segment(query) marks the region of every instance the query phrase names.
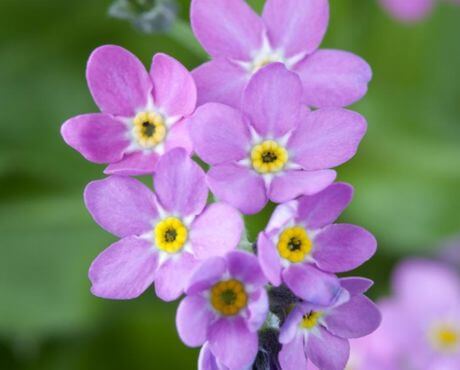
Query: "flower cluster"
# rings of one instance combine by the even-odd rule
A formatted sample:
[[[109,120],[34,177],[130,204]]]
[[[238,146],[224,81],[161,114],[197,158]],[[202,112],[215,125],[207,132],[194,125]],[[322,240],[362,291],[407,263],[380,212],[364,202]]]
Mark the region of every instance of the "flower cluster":
[[[460,275],[450,266],[440,262],[422,259],[412,259],[402,262],[397,268],[393,277],[393,295],[382,300],[379,304],[383,317],[382,325],[376,332],[369,336],[352,341],[351,356],[349,363],[350,368],[358,370],[376,369],[381,370],[402,370],[406,369],[423,370],[427,369],[432,370],[455,370],[459,368],[460,360]]]
[[[327,28],[329,8],[327,0],[267,0],[261,18],[242,0],[193,0],[191,7],[192,26],[197,38],[214,59],[190,73],[175,59],[163,54],[155,54],[149,73],[135,56],[119,46],[103,46],[92,52],[87,65],[88,86],[101,113],[80,115],[65,122],[62,128],[64,140],[91,162],[108,164],[104,172],[109,177],[89,183],[84,192],[85,204],[94,219],[101,227],[120,238],[95,259],[89,271],[93,295],[111,299],[134,299],[154,285],[157,297],[170,302],[184,295],[177,312],[177,330],[184,343],[193,347],[202,346],[199,363],[201,370],[224,369],[239,370],[251,368],[295,370],[314,365],[325,370],[343,370],[349,356],[349,339],[367,335],[379,327],[380,315],[376,307],[364,294],[373,282],[357,277],[339,278],[336,274],[350,271],[367,261],[376,252],[376,240],[369,232],[355,225],[335,223],[352,199],[354,189],[348,184],[334,182],[337,173],[332,169],[353,158],[366,131],[366,121],[362,116],[343,107],[361,98],[366,91],[371,75],[370,67],[359,57],[343,51],[317,49]],[[259,213],[270,201],[277,204],[268,224],[251,244],[246,238],[243,215]],[[132,176],[153,175],[154,191]],[[207,174],[192,158],[195,153],[208,168]]]

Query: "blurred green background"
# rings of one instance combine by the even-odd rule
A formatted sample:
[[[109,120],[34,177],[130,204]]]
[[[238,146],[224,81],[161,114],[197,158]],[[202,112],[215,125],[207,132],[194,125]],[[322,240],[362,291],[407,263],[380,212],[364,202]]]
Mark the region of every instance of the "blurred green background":
[[[115,239],[92,222],[82,203],[82,189],[90,180],[102,177],[102,167],[90,163],[64,144],[59,134],[60,124],[71,116],[96,110],[86,86],[84,71],[87,57],[95,47],[109,42],[129,48],[148,65],[154,52],[163,51],[179,59],[191,69],[207,58],[186,30],[189,1],[180,1],[180,21],[169,35],[148,35],[135,31],[128,22],[107,17],[110,0],[23,0],[0,0],[0,365],[0,369],[93,370],[195,369],[197,351],[185,347],[178,339],[174,324],[176,304],[161,303],[150,290],[136,301],[120,302],[103,301],[90,295],[87,270],[93,258]],[[377,297],[387,292],[391,266],[400,259],[411,254],[434,254],[440,241],[460,231],[460,41],[460,7],[441,5],[430,18],[414,26],[402,25],[387,17],[374,0],[331,0],[331,24],[323,46],[354,51],[369,61],[375,73],[368,96],[353,108],[368,117],[369,131],[357,156],[348,164],[339,168],[339,179],[353,183],[356,189],[355,201],[342,219],[363,225],[375,233],[380,245],[378,255],[358,272],[377,280],[371,295]],[[266,216],[248,218],[251,237],[266,223]],[[259,10],[263,1],[251,1]]]

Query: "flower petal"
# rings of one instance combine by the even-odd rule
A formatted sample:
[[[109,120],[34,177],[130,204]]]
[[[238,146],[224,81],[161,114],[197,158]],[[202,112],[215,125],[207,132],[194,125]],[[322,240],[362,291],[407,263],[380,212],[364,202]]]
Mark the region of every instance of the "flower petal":
[[[349,271],[361,265],[375,254],[377,246],[377,242],[373,235],[363,228],[354,225],[344,224],[333,224],[321,230],[319,234],[315,236],[313,243],[314,249],[312,254],[319,268],[325,271],[338,273]]]
[[[200,266],[196,268],[189,280],[185,289],[186,294],[190,295],[199,293],[209,288],[218,281],[222,278],[227,269],[227,264],[225,259],[221,257],[213,257],[205,260]]]
[[[151,230],[154,221],[158,216],[155,204],[155,197],[152,191],[138,180],[126,177],[113,176],[104,179],[91,182],[86,187],[84,193],[84,199],[86,206],[94,219],[101,227],[115,235],[122,237],[133,235],[140,235]]]
[[[347,302],[335,308],[324,318],[329,332],[341,338],[357,338],[365,336],[373,332],[379,327],[381,320],[381,315],[376,305],[369,299],[362,295],[355,295]]]
[[[372,287],[373,283],[373,281],[369,279],[365,278],[357,277],[344,277],[346,278],[341,278],[340,281],[341,286],[349,292],[351,296],[357,295],[359,294],[363,294]]]
[[[121,47],[113,45],[105,45],[94,50],[89,58],[86,73],[88,84],[94,100],[102,112],[127,117],[134,116],[138,110],[143,109],[147,104],[152,88],[150,77],[142,63],[132,53]]]
[[[252,332],[257,332],[261,327],[264,323],[267,317],[267,314],[269,310],[269,304],[268,297],[267,293],[265,289],[260,289],[250,295],[250,300],[247,309],[248,313],[247,322],[247,328]]]
[[[396,0],[380,0],[382,7],[393,17],[406,22],[414,22],[422,19],[428,15],[432,10],[433,6],[435,2],[432,0],[408,0],[404,1]]]
[[[313,335],[309,336],[306,348],[308,357],[319,369],[330,370],[343,370],[347,363],[350,352],[350,346],[348,340],[336,337],[320,326],[318,335]]]
[[[190,232],[190,239],[195,256],[200,259],[218,256],[223,256],[228,252],[236,248],[241,238],[244,226],[242,218],[240,214],[235,208],[223,203],[215,203],[208,206],[200,216],[193,222]]]
[[[319,229],[332,223],[335,221],[351,202],[353,195],[353,188],[351,185],[343,183],[336,183],[331,185],[321,192],[314,195],[301,197],[298,202],[298,211],[297,220],[302,221],[307,228],[314,230]]]
[[[314,111],[308,114],[306,120],[293,134],[290,138],[287,146],[292,154],[292,160],[296,163],[300,164],[305,170],[316,170],[330,168],[337,166],[351,159],[356,153],[358,146],[366,131],[367,127],[365,119],[358,113],[343,109],[337,108],[327,108]]]
[[[366,61],[352,53],[339,50],[326,50],[322,49],[305,58],[292,69],[299,74],[303,83],[304,91],[304,103],[310,106],[322,108],[323,107],[340,107],[347,106],[361,99],[367,93],[368,85],[372,77],[372,70]]]
[[[307,358],[304,347],[304,336],[298,333],[292,341],[283,345],[278,357],[282,370],[294,370],[307,369]]]
[[[329,5],[327,0],[267,0],[263,13],[263,19],[268,31],[268,36],[272,47],[277,50],[283,50],[286,57],[290,57],[302,54],[309,54],[318,48],[324,36],[327,29],[329,18]]]
[[[262,287],[266,284],[267,280],[264,275],[260,267],[256,256],[247,252],[238,250],[237,251],[233,251],[227,254],[227,264],[230,275],[244,283],[253,285],[254,288],[258,288]]]
[[[217,58],[201,65],[191,72],[195,80],[198,92],[198,105],[213,102],[225,104],[236,108],[240,107],[243,90],[250,78],[250,74],[240,66],[224,58]]]
[[[158,257],[154,250],[149,242],[135,237],[127,237],[113,244],[101,253],[92,263],[89,272],[89,278],[92,284],[91,292],[98,297],[112,299],[131,299],[136,298],[142,294],[153,282],[157,267]]]
[[[207,52],[213,57],[225,57],[238,60],[248,60],[253,56],[251,55],[262,47],[262,39],[264,28],[262,21],[258,15],[242,0],[193,0],[191,6],[191,13],[190,17],[193,31],[198,40]]]
[[[197,91],[195,83],[191,74],[182,64],[175,59],[163,53],[154,54],[150,74],[153,84],[153,93],[155,106],[164,110],[169,117],[181,116],[182,117],[189,115],[194,111],[197,100]]]
[[[199,263],[191,253],[184,252],[175,258],[170,258],[161,265],[160,266],[155,276],[155,287],[156,295],[161,299],[165,301],[172,301],[178,298],[184,291],[184,289],[192,273]]]
[[[97,163],[108,163],[120,161],[123,156],[124,151],[129,145],[129,141],[126,136],[127,129],[125,125],[111,116],[104,114],[86,114],[74,117],[68,120],[62,125],[61,134],[67,144],[82,154],[87,160]]]
[[[129,176],[133,176],[150,175],[154,173],[157,162],[159,157],[157,153],[154,152],[146,153],[139,151],[129,154],[124,156],[122,160],[111,164],[104,169],[104,174],[111,175]]]
[[[203,297],[199,295],[186,296],[179,304],[176,316],[176,324],[179,336],[186,345],[192,347],[197,347],[201,345],[206,341],[208,328],[211,323],[215,318],[215,314],[208,308],[209,302]]]
[[[297,264],[298,265],[291,265],[282,272],[283,279],[287,286],[300,298],[310,303],[320,305],[328,305],[332,303],[334,299],[340,291],[340,284],[338,279],[333,275],[322,271],[310,265],[305,264],[301,265]]]
[[[165,145],[165,151],[167,152],[176,148],[181,148],[185,149],[188,155],[192,155],[193,151],[193,144],[190,137],[189,131],[190,123],[189,119],[185,119],[176,123],[170,128],[166,138]]]
[[[298,332],[299,328],[300,321],[301,321],[305,311],[303,311],[299,305],[296,305],[291,311],[288,315],[282,326],[280,330],[279,341],[282,344],[286,344],[292,342],[295,338]]]
[[[262,137],[272,136],[276,138],[281,137],[300,123],[307,110],[302,104],[302,84],[299,78],[295,73],[291,72],[281,63],[273,63],[258,71],[251,79],[248,84],[243,93],[242,104],[242,111],[248,115],[251,124]]]
[[[275,208],[272,214],[265,230],[268,236],[272,236],[278,233],[280,229],[284,227],[284,226],[292,221],[295,217],[298,211],[298,201],[294,200],[292,201],[286,202],[279,205]]]
[[[262,177],[247,168],[233,164],[226,164],[212,167],[208,173],[208,183],[211,190],[217,198],[230,204],[238,209],[244,214],[253,214],[262,210],[268,201],[266,194],[265,184]]]
[[[212,352],[222,364],[232,369],[243,369],[251,365],[255,358],[258,350],[258,340],[257,333],[250,332],[246,327],[243,317],[237,317],[233,319],[221,318],[210,326],[208,333],[209,344]]]
[[[272,285],[277,286],[281,285],[281,269],[282,269],[280,257],[275,248],[276,248],[274,244],[267,237],[262,231],[259,235],[257,243],[257,254],[259,261],[260,266],[263,272]]]
[[[206,205],[208,194],[208,188],[206,184],[206,179],[204,171],[189,157],[184,149],[180,148],[176,148],[163,155],[158,162],[156,168],[156,173],[154,180],[155,190],[164,209],[170,213],[177,214],[183,217],[199,214]]]
[[[234,109],[225,105],[216,103],[208,103],[198,108],[190,120],[190,127],[189,132],[196,152],[202,160],[212,165],[235,161],[245,158],[248,154],[250,136],[249,131],[243,120],[241,113]]]
[[[209,343],[207,341],[202,347],[200,351],[198,362],[198,370],[223,370],[222,368],[215,357],[212,353],[209,347]]]
[[[336,179],[336,172],[332,170],[306,171],[302,170],[289,170],[291,171],[286,171],[279,176],[275,177],[270,185],[269,194],[269,199],[274,202],[281,203],[294,199],[301,195],[309,195],[318,193],[330,185]]]

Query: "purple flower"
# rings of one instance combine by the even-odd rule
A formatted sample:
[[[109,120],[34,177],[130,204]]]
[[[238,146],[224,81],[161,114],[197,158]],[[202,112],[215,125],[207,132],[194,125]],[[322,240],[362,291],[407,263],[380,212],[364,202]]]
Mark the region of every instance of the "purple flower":
[[[256,213],[262,209],[269,200],[279,203],[287,201],[303,194],[313,194],[323,189],[332,183],[336,176],[335,171],[329,169],[345,162],[353,156],[366,130],[366,120],[359,114],[340,108],[326,108],[310,112],[302,103],[302,85],[297,75],[289,71],[280,63],[274,63],[255,74],[244,91],[241,111],[218,103],[208,103],[197,109],[190,122],[190,133],[196,152],[203,160],[212,166],[208,174],[208,183],[213,193],[219,198],[231,204],[246,214]]]
[[[278,286],[283,282],[299,297],[307,301],[317,304],[327,305],[335,298],[340,288],[339,281],[332,273],[346,272],[359,266],[371,257],[376,252],[376,240],[369,232],[357,226],[348,224],[332,224],[352,200],[353,190],[350,185],[342,183],[335,183],[316,195],[302,197],[297,200],[280,205],[276,208],[265,231],[260,234],[257,242],[259,261],[262,269],[269,280],[273,285]]]
[[[190,73],[176,60],[164,54],[156,54],[153,58],[151,70],[149,74],[140,61],[128,51],[118,46],[106,45],[96,49],[89,58],[86,75],[90,91],[101,113],[79,115],[70,119],[63,124],[61,132],[66,143],[81,153],[87,160],[97,163],[108,163],[105,174],[138,175],[153,173],[158,157],[172,148],[182,147],[192,151],[184,118],[190,115],[195,109],[197,93],[194,81]]]
[[[291,370],[306,369],[308,360],[321,370],[343,370],[349,358],[349,338],[357,338],[367,335],[376,330],[380,323],[381,319],[379,311],[373,302],[362,294],[373,284],[369,280],[360,278],[345,278],[340,281],[343,288],[337,299],[332,305],[320,306],[307,303],[301,303],[292,310],[282,327],[280,333],[280,342],[283,346],[279,356],[280,363],[283,370]]]
[[[193,71],[198,90],[199,105],[208,102],[221,102],[238,108],[242,92],[251,75],[264,66],[273,62],[281,62],[301,77],[304,89],[301,99],[304,104],[316,107],[340,107],[349,105],[361,99],[367,91],[367,86],[372,76],[372,72],[366,61],[351,53],[338,50],[317,50],[327,29],[329,17],[329,6],[327,0],[267,0],[262,15],[258,16],[243,0],[193,0],[191,7],[191,19],[193,31],[203,47],[213,59]]]
[[[157,164],[157,171],[154,179],[156,194],[136,179],[114,176],[90,183],[85,190],[84,196],[86,205],[94,219],[102,228],[121,238],[104,251],[95,259],[90,268],[89,277],[92,283],[92,293],[99,297],[115,299],[130,299],[138,297],[155,281],[156,294],[162,299],[168,301],[178,298],[194,268],[198,266],[201,260],[225,254],[236,247],[240,240],[243,227],[241,216],[234,208],[222,203],[215,203],[206,207],[208,191],[205,181],[205,175],[201,168],[189,158],[184,149],[177,148],[164,155]]]
[[[176,322],[179,334],[184,343],[192,347],[196,347],[208,342],[207,346],[213,355],[213,359],[202,358],[202,363],[214,360],[218,363],[221,369],[244,369],[252,364],[258,351],[258,337],[257,332],[264,322],[268,311],[268,298],[264,287],[267,282],[259,266],[255,256],[243,251],[231,251],[225,258],[219,257],[208,259],[194,272],[185,291],[187,295],[179,305],[177,313]]]
[[[435,4],[436,0],[380,0],[382,7],[393,17],[404,22],[415,22],[420,20],[426,17],[432,10]],[[451,3],[455,3],[460,5],[460,0],[450,0]]]

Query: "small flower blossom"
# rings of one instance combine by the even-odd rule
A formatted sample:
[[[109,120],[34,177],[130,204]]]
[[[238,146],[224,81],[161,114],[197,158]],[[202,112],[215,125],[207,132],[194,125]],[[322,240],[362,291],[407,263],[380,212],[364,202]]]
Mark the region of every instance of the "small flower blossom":
[[[182,292],[193,270],[202,260],[225,254],[236,247],[240,240],[243,227],[241,216],[234,208],[222,203],[215,203],[206,207],[208,191],[205,181],[205,174],[198,165],[189,158],[185,150],[177,148],[164,155],[158,162],[158,169],[154,179],[156,194],[138,180],[126,177],[113,176],[90,183],[85,190],[85,203],[92,216],[101,227],[121,238],[100,254],[91,265],[89,276],[92,283],[92,293],[99,297],[115,299],[130,299],[138,297],[155,281],[156,294],[162,299],[168,301],[178,298]]]
[[[340,287],[338,279],[331,273],[346,272],[359,266],[371,257],[376,252],[376,240],[369,232],[357,226],[348,224],[333,224],[351,201],[353,190],[351,186],[343,183],[335,183],[316,195],[310,196],[304,196],[298,199],[278,206],[275,210],[265,231],[259,235],[257,246],[260,265],[266,276],[273,285],[278,286],[283,282],[299,297],[311,303],[327,305],[335,298]]]
[[[302,85],[297,75],[289,71],[280,63],[274,63],[256,73],[244,91],[241,110],[217,103],[209,103],[199,107],[190,120],[190,134],[195,150],[202,160],[211,165],[208,175],[208,183],[213,193],[220,199],[227,202],[247,214],[258,213],[269,200],[278,203],[288,201],[302,194],[313,194],[323,189],[332,183],[336,175],[330,168],[340,165],[348,160],[354,155],[366,129],[365,119],[359,114],[340,108],[326,108],[311,112],[302,105]]]
[[[358,278],[345,278],[341,280],[342,289],[334,304],[326,306],[315,305],[305,302],[298,304],[291,312],[281,328],[279,339],[283,346],[279,354],[279,361],[283,370],[290,370],[307,369],[308,360],[320,369],[329,370],[343,370],[348,360],[350,349],[348,339],[362,337],[371,333],[379,326],[381,319],[379,311],[373,302],[362,294],[373,284],[366,279]]]
[[[203,369],[215,368],[210,366],[215,365],[217,369],[242,369],[249,368],[255,360],[258,349],[258,336],[257,332],[265,321],[268,310],[268,300],[265,286],[267,282],[259,266],[255,256],[243,251],[233,251],[228,253],[226,257],[217,257],[206,260],[193,274],[185,290],[187,295],[181,302],[178,308],[176,321],[179,334],[184,343],[192,347],[200,346],[206,343],[209,353],[205,349],[200,360]]]
[[[404,22],[415,22],[420,20],[426,17],[432,10],[437,0],[380,0],[382,7],[393,17]],[[460,0],[448,0],[448,2],[454,3],[460,5]]]
[[[210,102],[221,102],[238,108],[244,87],[255,72],[272,62],[280,62],[300,76],[304,89],[301,100],[303,104],[315,107],[340,107],[349,105],[361,99],[367,91],[367,86],[372,76],[371,69],[363,59],[349,52],[329,49],[317,50],[327,29],[329,18],[329,7],[328,0],[267,0],[262,15],[257,15],[244,0],[193,0],[191,6],[191,20],[193,31],[203,47],[213,59],[194,70],[193,74],[197,84],[199,104]]]
[[[91,54],[87,67],[87,81],[94,100],[100,109],[101,113],[79,115],[70,119],[63,124],[61,132],[66,143],[81,153],[87,160],[97,163],[109,163],[104,173],[122,175],[140,175],[153,173],[157,160],[162,154],[175,147],[182,147],[191,152],[192,150],[184,118],[189,116],[195,110],[196,100],[196,86],[190,73],[176,60],[164,54],[156,54],[153,59],[150,75],[139,60],[128,51],[118,46],[107,45],[98,48]]]

